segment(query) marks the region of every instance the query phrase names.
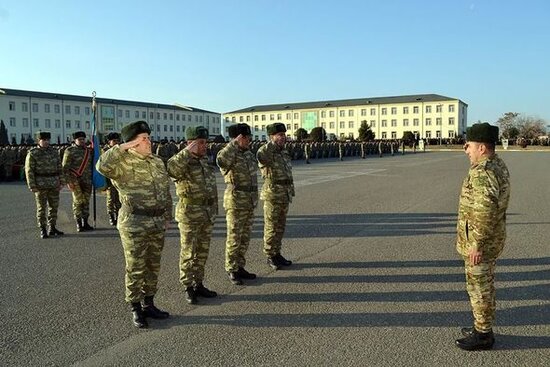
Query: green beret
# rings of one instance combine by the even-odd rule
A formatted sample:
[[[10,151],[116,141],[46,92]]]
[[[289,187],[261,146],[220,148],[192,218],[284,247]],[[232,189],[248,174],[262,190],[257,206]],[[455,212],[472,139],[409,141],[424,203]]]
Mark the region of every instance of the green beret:
[[[150,134],[151,131],[147,122],[143,121],[137,121],[127,125],[122,128],[121,135],[124,142],[128,142],[133,140],[138,134],[145,133]]]
[[[106,141],[116,140],[120,140],[120,134],[116,132],[112,132],[108,134],[106,138],[108,140]]]
[[[50,140],[51,138],[51,134],[50,132],[40,131],[36,133],[36,135],[37,139],[42,140]]]
[[[235,138],[240,135],[246,136],[248,135],[252,135],[251,130],[249,125],[245,123],[240,123],[238,124],[230,125],[228,128],[228,133],[230,138]]]
[[[187,141],[188,140],[203,139],[208,139],[209,135],[208,131],[205,127],[201,126],[195,126],[191,127],[188,127],[185,132]]]
[[[84,138],[86,138],[86,136],[85,132],[81,131],[76,131],[78,132],[73,133],[73,139]]]
[[[499,136],[499,128],[488,123],[479,123],[467,128],[466,134],[466,140],[473,142],[491,143],[493,144],[497,143]]]
[[[275,123],[268,125],[266,129],[268,134],[269,135],[273,135],[281,132],[285,132],[287,131],[285,125],[282,123]]]

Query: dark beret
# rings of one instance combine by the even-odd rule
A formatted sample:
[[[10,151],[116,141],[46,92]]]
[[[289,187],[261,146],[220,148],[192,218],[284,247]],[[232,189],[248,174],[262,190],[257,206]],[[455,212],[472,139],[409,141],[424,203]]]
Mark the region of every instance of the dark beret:
[[[488,123],[479,123],[473,125],[467,129],[466,134],[466,140],[469,141],[474,142],[491,143],[495,144],[498,140],[499,136],[499,128]]]
[[[285,125],[282,123],[275,123],[268,125],[266,129],[268,134],[269,135],[273,135],[281,132],[285,132],[287,131]]]
[[[86,136],[85,132],[81,131],[76,131],[78,132],[73,133],[73,139],[84,138],[86,138]]]
[[[40,131],[36,133],[36,137],[40,140],[40,139],[45,140],[50,140],[51,138],[51,134],[50,132]]]
[[[244,123],[240,123],[238,124],[230,125],[228,128],[228,133],[230,138],[235,138],[240,135],[246,136],[248,135],[252,135],[251,130],[249,125]]]
[[[137,121],[127,125],[122,128],[121,135],[124,142],[128,142],[133,140],[138,135],[142,133],[149,133],[150,135],[151,131],[147,122],[143,121]]]
[[[107,135],[107,141],[116,140],[120,140],[120,134],[116,132],[112,132]]]
[[[195,126],[191,127],[188,127],[185,132],[187,141],[188,140],[203,139],[208,139],[209,135],[208,131],[205,127],[201,126]]]

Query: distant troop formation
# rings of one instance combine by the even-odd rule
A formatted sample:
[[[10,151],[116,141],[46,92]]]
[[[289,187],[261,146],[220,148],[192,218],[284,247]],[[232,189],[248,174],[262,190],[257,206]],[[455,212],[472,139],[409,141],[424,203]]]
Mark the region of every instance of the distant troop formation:
[[[285,124],[275,123],[267,126],[269,141],[264,144],[252,141],[250,126],[243,123],[231,125],[228,130],[231,141],[226,144],[208,143],[208,130],[202,126],[187,128],[186,133],[187,144],[178,146],[173,142],[161,141],[157,146],[149,140],[151,131],[146,121],[137,121],[124,127],[121,134],[111,133],[95,168],[107,178],[107,208],[110,224],[117,226],[125,255],[125,299],[130,306],[133,324],[139,328],[148,327],[147,318],[164,319],[170,315],[154,304],[166,231],[172,219],[172,198],[170,192],[170,181],[174,180],[178,201],[175,212],[181,239],[179,278],[187,303],[198,304],[200,297],[213,298],[218,294],[205,286],[205,270],[215,219],[219,211],[214,162],[218,167],[226,185],[223,200],[227,223],[227,233],[225,249],[225,269],[231,282],[237,286],[254,279],[256,275],[246,270],[246,255],[250,242],[255,209],[259,199],[263,200],[264,225],[263,250],[268,265],[276,270],[293,264],[282,255],[283,241],[289,208],[295,194],[291,160],[329,158],[392,154],[405,149],[405,145],[396,141],[360,142],[287,142]],[[498,139],[498,128],[485,123],[468,128],[465,149],[472,165],[463,183],[459,201],[456,249],[464,259],[467,289],[474,317],[474,326],[462,329],[463,338],[456,340],[456,346],[466,350],[491,349],[494,343],[492,327],[496,307],[494,281],[495,264],[504,247],[506,235],[506,214],[510,193],[509,173],[505,164],[495,153],[495,145]],[[78,232],[93,230],[88,221],[90,195],[92,191],[92,150],[85,144],[85,132],[75,132],[73,144],[58,151],[49,144],[50,134],[44,131],[37,134],[38,145],[25,153],[25,174],[28,187],[36,195],[37,221],[41,238],[64,235],[56,226],[60,190],[65,184],[70,188],[73,198],[73,212]],[[16,159],[18,151],[8,148],[10,159]],[[258,186],[258,171],[263,179],[263,187]]]

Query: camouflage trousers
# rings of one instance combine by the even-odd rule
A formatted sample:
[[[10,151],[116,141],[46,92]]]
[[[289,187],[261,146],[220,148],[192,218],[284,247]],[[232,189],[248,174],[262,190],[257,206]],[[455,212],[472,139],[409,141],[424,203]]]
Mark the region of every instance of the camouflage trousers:
[[[178,222],[181,240],[181,246],[179,268],[180,266],[180,283],[185,287],[187,287],[201,283],[204,278],[205,266],[208,256],[210,243],[213,227],[213,223],[209,220],[202,222]]]
[[[121,207],[121,202],[120,202],[118,190],[113,186],[108,186],[106,190],[106,202],[108,214],[118,214],[119,211]]]
[[[118,228],[124,250],[125,264],[125,300],[129,303],[139,302],[146,296],[154,296],[157,291],[158,276],[160,271],[161,254],[164,246],[165,232],[164,228],[160,229],[155,226],[147,225],[131,227],[118,226]]]
[[[58,189],[42,189],[35,193],[35,198],[37,210],[37,219],[38,227],[46,227],[46,223],[51,227],[56,225],[58,209],[59,205],[59,198],[60,194]],[[47,211],[47,217],[46,214],[46,209]]]
[[[74,185],[72,192],[72,200],[73,198],[72,206],[74,218],[77,219],[82,218],[87,219],[89,216],[89,205],[92,188],[91,182],[85,182],[79,179]]]
[[[495,315],[496,306],[494,280],[495,260],[484,262],[477,265],[471,265],[467,257],[465,260],[465,267],[467,291],[469,296],[474,318],[474,325],[475,329],[481,332],[487,332],[491,330]]]
[[[289,209],[289,203],[272,202],[267,200],[264,203],[264,242],[263,251],[268,257],[272,257],[280,253],[282,245],[282,239],[285,231],[287,214]]]
[[[246,262],[245,255],[249,246],[254,216],[254,209],[226,209],[227,233],[225,253],[225,269],[229,272],[235,272],[241,267],[245,267]]]

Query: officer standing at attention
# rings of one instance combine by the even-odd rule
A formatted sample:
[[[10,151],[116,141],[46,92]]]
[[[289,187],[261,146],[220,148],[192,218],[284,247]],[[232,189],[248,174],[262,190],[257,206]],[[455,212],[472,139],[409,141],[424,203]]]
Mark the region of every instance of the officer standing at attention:
[[[252,137],[250,126],[244,123],[229,125],[228,131],[231,141],[217,154],[217,163],[227,185],[224,195],[224,207],[226,212],[227,230],[225,269],[228,273],[232,283],[238,285],[243,284],[243,279],[255,279],[256,275],[248,272],[244,267],[246,263],[245,255],[249,246],[254,216],[254,210],[258,201],[257,164],[254,154],[250,151],[249,147]]]
[[[124,251],[126,265],[125,280],[125,299],[130,305],[134,327],[142,328],[149,327],[146,318],[164,319],[169,317],[169,313],[158,309],[154,303],[160,269],[161,255],[164,245],[166,231],[172,218],[172,201],[170,193],[170,180],[161,159],[151,153],[150,126],[144,121],[137,121],[122,128],[122,137],[125,143],[113,147],[101,155],[96,167],[99,172],[111,180],[114,186],[119,192],[122,204],[117,226]]]
[[[499,132],[498,127],[483,123],[471,125],[467,130],[467,142],[464,147],[471,163],[468,175],[463,182],[459,203],[456,249],[464,258],[467,287],[474,318],[474,327],[462,329],[463,338],[456,340],[457,347],[466,350],[491,349],[494,343],[494,337],[492,326],[496,309],[494,279],[495,264],[504,247],[506,235],[506,214],[510,193],[509,173],[505,163],[494,153]]]
[[[211,237],[215,218],[218,213],[218,201],[216,181],[213,167],[209,165],[206,155],[207,148],[208,130],[201,126],[186,128],[186,138],[189,144],[183,150],[168,160],[167,166],[169,175],[175,179],[176,191],[179,198],[176,210],[176,218],[179,227],[181,240],[180,265],[180,282],[184,286],[186,302],[196,305],[198,296],[209,298],[217,297],[217,293],[206,288],[203,284],[205,266],[208,256]]]
[[[92,190],[92,176],[91,167],[93,159],[93,152],[86,145],[86,134],[82,131],[78,131],[73,134],[74,144],[65,150],[62,165],[64,175],[69,188],[72,192],[73,203],[72,205],[74,218],[75,218],[78,232],[94,230],[88,223],[90,198]]]
[[[257,157],[262,176],[264,180],[263,187],[261,193],[261,198],[264,202],[264,253],[267,257],[267,264],[276,270],[284,266],[290,266],[292,262],[286,259],[281,255],[282,240],[284,234],[286,223],[286,218],[292,198],[295,195],[292,172],[292,168],[290,158],[285,148],[286,136],[286,128],[284,124],[280,123],[275,123],[267,126],[266,130],[271,140],[257,151]]]
[[[56,236],[65,234],[56,228],[57,215],[59,203],[59,193],[64,184],[61,166],[61,160],[56,150],[50,146],[51,133],[47,132],[37,132],[38,146],[34,148],[27,154],[25,162],[25,171],[27,184],[30,190],[34,193],[36,202],[38,226],[40,229],[40,235],[43,239],[49,236]],[[46,227],[46,220],[49,227],[49,233]],[[48,209],[47,219],[46,217],[46,209]]]
[[[118,214],[121,207],[118,191],[113,185],[110,179],[106,178],[106,201],[107,209],[109,217],[109,222],[111,226],[116,226],[117,222]],[[106,152],[107,150],[120,143],[120,133],[112,132],[107,135],[107,144],[104,148],[103,152]]]

